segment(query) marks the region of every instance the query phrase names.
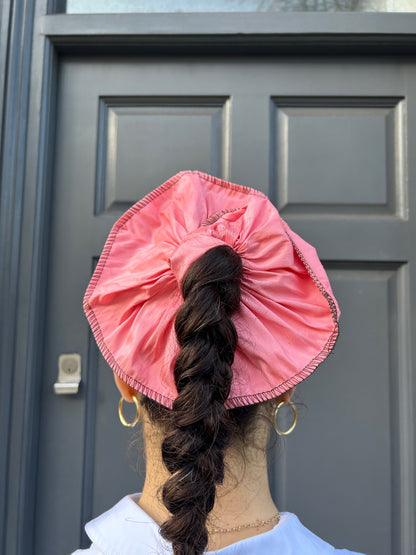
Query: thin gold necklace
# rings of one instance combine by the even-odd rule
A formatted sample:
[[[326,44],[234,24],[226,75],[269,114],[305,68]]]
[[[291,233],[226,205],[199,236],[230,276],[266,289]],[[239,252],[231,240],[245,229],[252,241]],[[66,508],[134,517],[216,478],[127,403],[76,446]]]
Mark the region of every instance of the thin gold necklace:
[[[213,534],[218,533],[226,533],[239,531],[243,529],[262,527],[266,525],[275,521],[277,524],[280,520],[280,513],[277,513],[272,517],[266,520],[257,520],[254,522],[247,524],[240,525],[229,528],[208,528],[208,531]]]

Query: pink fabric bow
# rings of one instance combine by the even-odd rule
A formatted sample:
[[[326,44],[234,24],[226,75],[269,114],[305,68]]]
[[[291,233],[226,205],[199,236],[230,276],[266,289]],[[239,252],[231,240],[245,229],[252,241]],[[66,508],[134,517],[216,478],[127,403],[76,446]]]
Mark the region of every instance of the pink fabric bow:
[[[314,248],[296,235],[280,217],[277,210],[262,193],[198,172],[187,171],[177,174],[128,210],[115,224],[109,236],[84,298],[84,308],[98,345],[111,368],[130,386],[170,408],[177,394],[173,378],[173,365],[179,349],[174,330],[175,315],[183,301],[180,291],[180,282],[191,263],[207,250],[219,244],[231,245],[242,258],[243,269],[241,309],[233,316],[239,339],[233,366],[234,377],[226,408],[255,403],[278,396],[309,376],[331,351],[338,335],[339,310],[327,277]]]

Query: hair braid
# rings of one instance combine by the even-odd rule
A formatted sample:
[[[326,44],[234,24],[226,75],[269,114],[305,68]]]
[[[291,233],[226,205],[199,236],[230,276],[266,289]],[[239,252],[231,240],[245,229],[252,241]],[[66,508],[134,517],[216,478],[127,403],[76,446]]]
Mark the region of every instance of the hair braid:
[[[161,527],[163,537],[172,542],[174,555],[201,555],[209,542],[206,524],[207,517],[214,505],[217,484],[221,484],[224,477],[224,449],[229,445],[233,427],[224,403],[229,395],[232,378],[232,365],[238,337],[231,316],[240,306],[240,280],[242,276],[241,258],[232,248],[224,245],[212,248],[195,261],[187,271],[182,283],[183,304],[176,316],[175,330],[181,350],[175,362],[174,375],[178,393],[171,414],[171,429],[162,443],[162,457],[165,465],[172,475],[163,486],[162,495],[163,502],[172,515]]]

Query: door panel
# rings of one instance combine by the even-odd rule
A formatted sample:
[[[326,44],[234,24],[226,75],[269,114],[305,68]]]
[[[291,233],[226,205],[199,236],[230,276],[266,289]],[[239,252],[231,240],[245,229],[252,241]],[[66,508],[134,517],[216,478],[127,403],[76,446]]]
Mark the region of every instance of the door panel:
[[[81,532],[82,523],[111,506],[125,493],[141,490],[144,468],[140,435],[123,431],[117,417],[118,396],[109,368],[98,353],[82,311],[82,297],[110,229],[125,209],[179,170],[196,169],[264,191],[274,201],[291,227],[316,247],[327,268],[341,306],[341,335],[334,355],[297,389],[297,399],[302,417],[295,432],[272,453],[271,471],[273,492],[279,509],[294,511],[306,525],[335,545],[378,555],[400,553],[400,539],[413,505],[405,493],[411,484],[413,468],[406,450],[411,440],[411,369],[408,359],[409,339],[405,334],[410,284],[415,282],[408,269],[412,260],[411,231],[415,231],[414,210],[409,213],[408,183],[415,183],[415,165],[407,156],[407,136],[415,147],[415,66],[407,61],[345,58],[341,61],[319,58],[123,59],[62,58],[59,77],[48,307],[38,485],[36,554],[66,553],[87,542]],[[78,352],[83,356],[83,381],[78,396],[58,396],[53,393],[59,353]],[[142,471],[137,475],[133,468],[138,461]]]

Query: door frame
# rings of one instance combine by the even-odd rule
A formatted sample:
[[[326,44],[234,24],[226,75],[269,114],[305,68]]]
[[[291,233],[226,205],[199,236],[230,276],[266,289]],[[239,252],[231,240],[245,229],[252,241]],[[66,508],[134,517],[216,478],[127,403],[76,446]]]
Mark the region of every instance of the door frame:
[[[39,429],[48,261],[48,237],[51,201],[55,110],[60,56],[71,55],[95,56],[118,55],[166,55],[173,56],[258,55],[329,56],[340,57],[348,55],[387,56],[416,56],[416,14],[356,13],[303,13],[247,14],[185,14],[54,15],[54,0],[4,0],[1,14],[0,75],[5,77],[0,94],[2,105],[0,148],[1,192],[0,203],[0,296],[3,316],[0,328],[0,446],[0,513],[0,554],[12,553],[28,555],[33,552]],[[412,487],[410,492],[400,492],[401,502],[400,529],[395,530],[395,545],[400,553],[412,553],[415,547],[414,445],[408,445],[408,466],[405,471]],[[411,353],[407,362],[411,368]]]

